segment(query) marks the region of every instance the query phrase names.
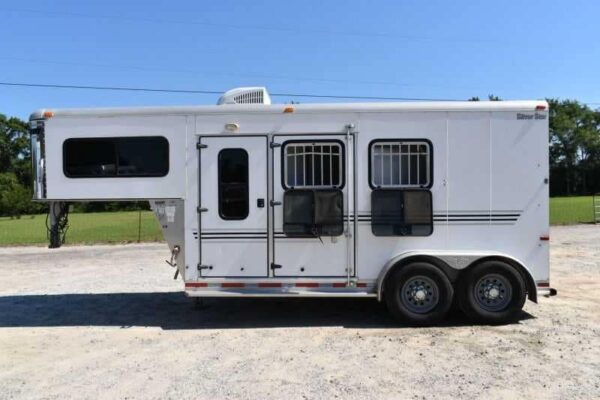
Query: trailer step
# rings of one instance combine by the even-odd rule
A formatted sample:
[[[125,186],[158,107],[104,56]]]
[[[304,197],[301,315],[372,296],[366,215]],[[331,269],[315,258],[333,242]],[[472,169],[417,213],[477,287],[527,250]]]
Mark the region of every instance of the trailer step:
[[[557,291],[555,288],[551,288],[546,287],[542,288],[538,288],[538,295],[546,297],[550,297],[555,296],[557,295]]]

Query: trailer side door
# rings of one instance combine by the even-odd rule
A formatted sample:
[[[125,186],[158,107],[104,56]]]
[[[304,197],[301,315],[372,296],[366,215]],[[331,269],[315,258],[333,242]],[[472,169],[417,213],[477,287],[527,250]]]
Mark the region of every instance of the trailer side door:
[[[199,156],[200,180],[199,184],[200,254],[199,272],[202,277],[264,277],[268,275],[268,235],[267,231],[268,217],[267,196],[267,136],[201,136],[199,140]]]
[[[348,144],[346,135],[275,135],[273,150],[273,250],[272,277],[339,277],[354,274],[354,246],[352,233],[354,229],[351,216],[353,212],[353,177],[352,146]]]

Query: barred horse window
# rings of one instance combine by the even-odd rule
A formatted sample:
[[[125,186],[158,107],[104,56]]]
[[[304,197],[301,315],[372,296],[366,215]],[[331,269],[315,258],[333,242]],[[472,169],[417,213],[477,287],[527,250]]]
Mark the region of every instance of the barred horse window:
[[[283,147],[283,184],[286,189],[316,189],[339,188],[344,186],[343,174],[344,166],[344,154],[341,142],[333,141],[312,141],[310,142],[286,142]]]
[[[430,187],[432,182],[431,176],[432,172],[432,157],[431,146],[429,142],[425,141],[412,140],[408,141],[394,140],[373,141],[370,146],[370,183],[373,188],[417,188]]]

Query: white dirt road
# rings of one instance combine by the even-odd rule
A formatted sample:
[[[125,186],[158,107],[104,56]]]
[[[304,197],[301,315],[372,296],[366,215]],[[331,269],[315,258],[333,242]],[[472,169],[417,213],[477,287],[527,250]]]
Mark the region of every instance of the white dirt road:
[[[397,325],[375,300],[253,299],[210,300],[202,311],[194,309],[192,301],[183,295],[181,281],[172,281],[173,272],[163,261],[168,252],[163,244],[114,246],[68,247],[53,251],[41,247],[0,248],[0,399],[130,398],[261,399],[269,398],[306,399],[463,398],[511,399],[515,398],[582,399],[600,398],[600,226],[575,226],[552,228],[552,285],[558,289],[558,297],[541,299],[538,305],[528,302],[520,322],[505,326],[473,326],[458,312],[443,326],[432,328],[410,328]]]

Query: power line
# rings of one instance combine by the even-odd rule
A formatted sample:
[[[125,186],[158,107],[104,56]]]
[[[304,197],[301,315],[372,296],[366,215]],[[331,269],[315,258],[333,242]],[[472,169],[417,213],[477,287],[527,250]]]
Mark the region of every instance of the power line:
[[[139,71],[173,73],[182,73],[194,75],[207,75],[230,76],[241,78],[262,79],[271,79],[297,81],[340,83],[346,83],[368,85],[383,85],[408,86],[421,86],[440,87],[440,85],[432,85],[430,84],[420,85],[389,81],[354,80],[342,79],[322,78],[303,76],[292,76],[265,74],[243,74],[218,71],[206,71],[183,69],[167,69],[151,67],[131,65],[122,65],[98,63],[57,61],[40,59],[5,57],[0,57],[0,60],[15,62],[38,64],[79,66],[86,67],[93,67]]]
[[[0,82],[1,86],[28,87],[62,89],[100,90],[109,91],[123,91],[146,92],[172,93],[189,94],[221,94],[226,91],[220,90],[200,90],[178,89],[154,88],[130,87],[98,86],[49,84],[22,82]],[[459,101],[459,99],[427,98],[393,97],[374,96],[319,94],[293,93],[268,93],[274,97],[318,98],[335,99],[379,100],[392,101]]]
[[[60,89],[97,90],[108,91],[123,91],[144,92],[167,93],[189,94],[218,95],[224,94],[225,90],[202,90],[180,89],[154,88],[132,87],[96,86],[84,85],[72,85],[50,84],[15,82],[0,82],[0,86],[41,88]],[[312,94],[304,93],[275,93],[268,93],[273,97],[317,98],[330,99],[363,100],[402,101],[463,101],[466,99],[446,98],[424,98],[402,97],[369,96],[359,95]],[[587,102],[581,101],[580,103],[592,106],[595,105],[600,105],[600,102]]]
[[[222,94],[224,91],[198,90],[170,89],[148,88],[120,87],[98,86],[76,85],[43,84],[37,83],[9,82],[0,82],[0,85],[7,86],[30,87],[65,89],[103,90],[116,91],[128,91],[151,92],[176,93],[199,94]]]
[[[74,12],[70,12],[46,10],[26,9],[0,8],[0,11],[27,14],[36,14],[48,16],[65,17],[73,17],[91,19],[98,19],[163,24],[191,25],[240,30],[271,31],[299,34],[321,34],[341,36],[388,37],[397,39],[431,41],[460,42],[501,43],[502,41],[494,39],[474,37],[476,38],[454,38],[444,36],[440,37],[405,35],[389,32],[347,31],[323,29],[312,29],[304,27],[292,27],[269,25],[243,25],[211,22],[203,21],[175,20],[155,18],[145,18],[114,15],[96,15]]]

